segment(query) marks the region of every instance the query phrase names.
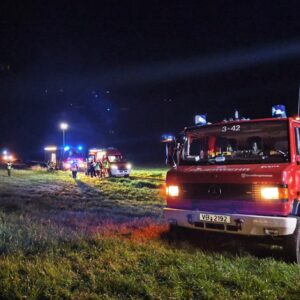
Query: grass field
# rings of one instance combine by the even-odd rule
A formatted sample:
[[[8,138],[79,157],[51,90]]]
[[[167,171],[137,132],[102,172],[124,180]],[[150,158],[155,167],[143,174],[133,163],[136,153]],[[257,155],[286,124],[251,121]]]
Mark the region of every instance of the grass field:
[[[131,179],[92,179],[80,174],[79,179],[74,182],[69,173],[59,172],[52,174],[42,171],[14,170],[12,178],[8,178],[3,170],[0,170],[0,299],[7,299],[191,299],[300,299],[300,267],[269,257],[256,257],[243,250],[235,251],[217,251],[182,241],[168,241],[167,226],[162,220],[162,210],[165,204],[161,190],[166,170],[153,169],[145,170],[141,169],[133,172]],[[200,240],[203,236],[203,244],[207,243],[205,236],[197,235]],[[217,244],[218,248],[222,248],[222,244]]]

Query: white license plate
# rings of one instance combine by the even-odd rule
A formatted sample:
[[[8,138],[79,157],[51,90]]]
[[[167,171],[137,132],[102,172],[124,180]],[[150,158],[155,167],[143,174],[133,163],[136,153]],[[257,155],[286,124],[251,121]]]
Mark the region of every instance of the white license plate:
[[[230,223],[230,216],[223,215],[207,214],[200,213],[200,220],[203,221],[215,223]]]

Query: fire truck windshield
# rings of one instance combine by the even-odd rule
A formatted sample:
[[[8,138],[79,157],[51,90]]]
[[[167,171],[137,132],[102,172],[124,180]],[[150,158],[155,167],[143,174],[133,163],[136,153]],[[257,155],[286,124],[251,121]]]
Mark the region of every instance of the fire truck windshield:
[[[110,163],[117,162],[123,162],[124,160],[122,156],[120,155],[110,155],[109,154],[108,159]]]
[[[201,128],[191,129],[186,132],[185,141],[182,150],[180,164],[200,165],[207,164],[237,164],[260,163],[278,163],[290,161],[289,147],[288,124],[287,120],[275,120],[273,121],[241,122],[239,123],[225,123],[221,125],[214,125],[206,126]]]

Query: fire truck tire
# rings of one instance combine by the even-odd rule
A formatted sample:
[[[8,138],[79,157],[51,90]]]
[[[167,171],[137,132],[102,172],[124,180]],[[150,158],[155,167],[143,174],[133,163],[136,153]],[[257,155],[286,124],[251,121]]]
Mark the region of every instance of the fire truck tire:
[[[287,262],[293,262],[299,264],[300,264],[300,220],[298,217],[297,224],[295,231],[292,235],[285,237],[283,245],[284,257]]]
[[[186,231],[185,228],[175,225],[170,224],[169,227],[169,236],[171,240],[180,240],[184,238],[185,238],[186,235],[185,232]]]

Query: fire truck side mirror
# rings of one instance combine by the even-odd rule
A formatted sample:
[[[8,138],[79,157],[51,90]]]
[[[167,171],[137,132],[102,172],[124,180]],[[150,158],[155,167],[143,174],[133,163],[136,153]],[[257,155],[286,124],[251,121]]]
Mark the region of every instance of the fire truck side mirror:
[[[166,165],[173,167],[177,165],[176,164],[174,158],[175,143],[173,142],[171,143],[166,143]]]
[[[161,141],[163,143],[166,145],[166,165],[172,166],[172,167],[176,165],[174,158],[175,146],[175,137],[171,135],[166,134],[162,136]]]

